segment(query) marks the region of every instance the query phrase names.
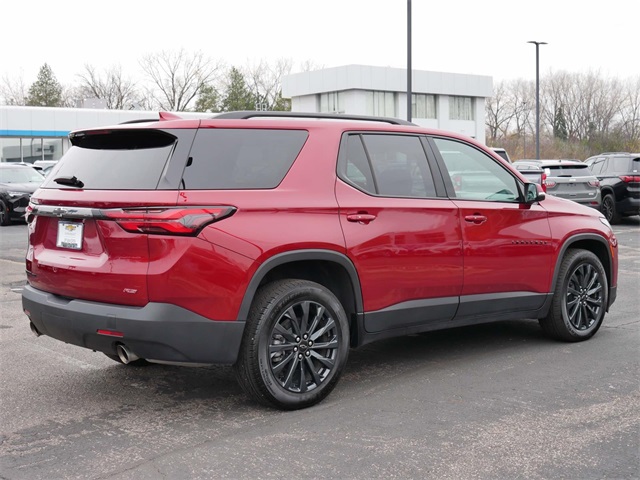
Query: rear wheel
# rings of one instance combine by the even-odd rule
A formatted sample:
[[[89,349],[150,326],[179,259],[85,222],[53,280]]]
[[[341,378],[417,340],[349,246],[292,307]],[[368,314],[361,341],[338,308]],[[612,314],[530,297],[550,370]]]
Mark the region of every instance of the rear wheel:
[[[303,280],[283,280],[268,284],[258,291],[245,329],[238,361],[235,366],[236,376],[243,389],[253,398],[263,404],[289,410],[304,408],[318,403],[330,393],[337,383],[347,360],[349,348],[349,327],[344,309],[333,293],[320,284]]]
[[[619,222],[621,218],[616,209],[615,200],[612,194],[606,194],[603,199],[601,208],[602,212],[609,223],[613,224]]]
[[[0,200],[0,226],[6,226],[10,224],[11,222],[10,217],[10,213],[7,205],[4,201]]]
[[[540,320],[541,327],[545,333],[554,338],[572,342],[585,340],[593,336],[601,326],[605,314],[608,298],[608,284],[606,275],[602,264],[596,255],[586,250],[575,249],[568,251],[560,266],[551,309],[547,317]]]

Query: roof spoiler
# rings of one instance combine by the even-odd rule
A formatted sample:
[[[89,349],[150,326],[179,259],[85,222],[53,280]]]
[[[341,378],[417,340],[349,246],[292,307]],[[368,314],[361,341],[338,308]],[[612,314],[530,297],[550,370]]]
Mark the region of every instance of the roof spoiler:
[[[144,123],[162,121],[179,120],[183,118],[171,112],[159,111],[159,118],[154,118],[138,119],[126,121],[119,123],[121,125],[127,124]]]

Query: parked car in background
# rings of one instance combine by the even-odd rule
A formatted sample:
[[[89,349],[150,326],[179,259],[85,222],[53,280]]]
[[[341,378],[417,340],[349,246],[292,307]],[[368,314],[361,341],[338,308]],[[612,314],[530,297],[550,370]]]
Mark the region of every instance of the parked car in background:
[[[43,175],[31,166],[27,164],[11,163],[0,163],[0,226],[6,226],[10,224],[12,220],[24,220],[25,211],[29,204],[31,195],[40,186],[44,179]]]
[[[616,235],[599,211],[549,196],[479,142],[455,133],[426,129],[399,119],[291,112],[226,112],[211,119],[193,120],[161,113],[158,120],[75,131],[69,135],[71,147],[32,198],[28,220],[29,241],[25,261],[27,281],[22,293],[23,309],[34,333],[99,352],[124,365],[159,363],[231,364],[242,389],[258,402],[284,409],[305,408],[320,402],[335,387],[345,367],[350,349],[395,336],[502,320],[539,319],[542,330],[551,337],[568,342],[586,341],[597,332],[616,297],[618,255]]]
[[[547,190],[546,180],[547,176],[544,170],[539,163],[534,162],[522,161],[516,161],[513,166],[526,178],[532,182],[539,184],[542,188],[545,193]]]
[[[500,147],[492,147],[494,148],[490,148],[501,157],[510,163],[512,163],[512,162],[507,152],[504,148]]]
[[[601,185],[602,206],[601,210],[610,223],[618,223],[622,217],[636,215],[640,215],[640,153],[612,152],[614,153],[605,153],[588,158],[585,162],[600,181]]]
[[[546,191],[548,194],[574,201],[593,208],[600,209],[601,205],[600,183],[596,176],[591,172],[587,164],[576,160],[552,159],[545,159],[541,160],[516,160],[516,169],[518,164],[536,164],[540,166],[546,175]]]

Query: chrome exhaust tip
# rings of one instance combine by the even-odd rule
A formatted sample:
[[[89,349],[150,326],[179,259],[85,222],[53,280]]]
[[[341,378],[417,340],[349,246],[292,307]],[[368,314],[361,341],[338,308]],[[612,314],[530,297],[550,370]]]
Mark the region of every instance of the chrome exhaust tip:
[[[30,322],[30,329],[33,334],[37,337],[41,336],[42,335],[38,330],[36,326],[35,326],[33,322]]]
[[[120,361],[124,364],[128,364],[135,361],[139,359],[139,357],[129,350],[126,346],[122,344],[118,344],[116,348],[116,352]]]

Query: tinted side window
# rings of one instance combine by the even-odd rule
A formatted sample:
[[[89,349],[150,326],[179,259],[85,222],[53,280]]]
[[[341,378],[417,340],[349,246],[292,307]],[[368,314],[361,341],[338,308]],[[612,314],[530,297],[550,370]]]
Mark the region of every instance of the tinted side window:
[[[597,175],[601,173],[603,166],[605,162],[605,159],[600,158],[589,162],[586,162],[592,172]]]
[[[434,138],[434,142],[442,157],[454,187],[456,198],[475,200],[501,201],[514,202],[519,200],[519,192],[516,179],[503,166],[481,151],[467,144],[457,141],[439,138]]]
[[[275,188],[283,179],[298,155],[308,136],[307,131],[297,130],[235,129],[200,129],[197,134],[190,154],[191,160],[183,175],[183,189],[264,189]]]
[[[376,190],[368,159],[365,152],[360,135],[349,135],[347,139],[346,148],[346,170],[343,174],[348,180],[361,189],[369,193],[375,194]]]
[[[436,197],[436,192],[432,176],[421,141],[418,136],[374,134],[364,134],[362,138],[368,154],[377,186],[377,194],[385,196],[424,197]]]
[[[631,170],[631,165],[630,157],[614,157],[610,159],[609,164],[608,171],[612,173],[629,173]]]

